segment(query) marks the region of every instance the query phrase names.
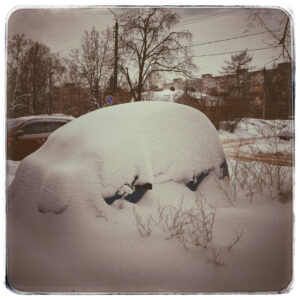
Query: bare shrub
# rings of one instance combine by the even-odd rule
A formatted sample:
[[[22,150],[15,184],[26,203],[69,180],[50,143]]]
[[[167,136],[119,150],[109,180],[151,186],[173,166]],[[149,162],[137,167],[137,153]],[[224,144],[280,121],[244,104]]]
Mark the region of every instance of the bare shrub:
[[[152,230],[152,226],[153,220],[152,215],[148,216],[146,220],[144,222],[142,219],[141,215],[139,215],[137,211],[135,206],[132,206],[132,211],[135,218],[136,226],[139,233],[142,237],[148,236],[151,234]]]
[[[240,185],[239,181],[240,175],[240,171],[241,165],[240,167],[241,161],[238,158],[234,159],[227,160],[228,165],[230,172],[230,180],[220,180],[216,178],[216,182],[221,191],[222,191],[226,201],[229,202],[230,205],[234,205],[237,199],[238,192],[240,191]]]
[[[263,182],[262,181],[263,179],[261,175],[261,171],[259,167],[258,166],[257,162],[250,159],[249,161],[245,162],[240,161],[239,171],[240,177],[239,175],[238,182],[239,180],[240,189],[244,191],[247,197],[249,197],[250,202],[252,202],[254,194],[258,192],[262,192],[262,186]],[[251,149],[251,147],[248,148]]]
[[[284,188],[285,184],[292,181],[292,174],[287,169],[284,162],[284,158],[289,156],[291,153],[281,148],[282,143],[279,136],[279,133],[283,126],[274,121],[266,126],[261,127],[257,127],[257,131],[259,132],[262,137],[265,144],[268,148],[267,155],[265,158],[265,162],[261,165],[261,172],[265,179],[265,183],[268,187],[272,199],[273,197],[274,187],[277,191],[277,193],[281,193]],[[258,151],[255,152],[257,155]],[[293,149],[290,150],[293,152]]]
[[[255,192],[260,192],[258,193],[263,194],[264,187],[266,186],[266,179],[263,170],[263,166],[262,164],[255,161],[251,161],[243,163],[243,167],[242,169],[247,175],[247,180],[245,184],[245,189],[247,190],[250,197],[250,201],[252,201],[253,196]]]
[[[229,242],[227,246],[227,249],[230,250],[236,245],[238,244],[243,234],[243,231],[239,231],[241,232],[236,233],[235,237],[230,241]]]
[[[260,137],[251,139],[241,139],[239,144],[234,144],[233,153],[229,153],[232,159],[228,161],[230,172],[230,182],[218,181],[219,188],[223,191],[226,200],[232,205],[236,202],[238,193],[242,192],[248,197],[250,202],[252,202],[255,194],[259,193],[263,195],[267,192],[272,199],[275,196],[284,194],[287,192],[291,193],[292,171],[288,166],[292,158],[293,149],[285,149],[287,145],[283,148],[283,144],[278,135],[283,126],[278,121],[271,123],[268,121],[262,126],[258,124],[256,130]],[[264,147],[262,152],[255,142],[260,141]],[[291,142],[291,147],[294,145]]]
[[[229,120],[220,122],[222,123],[222,124],[221,128],[226,131],[230,131],[228,132],[233,133],[241,121],[243,119],[240,117],[238,118],[233,119],[235,120]]]
[[[207,212],[206,199],[202,194],[198,193],[197,192],[195,200],[196,206],[191,208],[183,208],[183,196],[182,198],[179,207],[176,207],[171,205],[161,206],[159,203],[158,207],[159,223],[163,224],[164,228],[168,233],[167,239],[177,238],[183,245],[186,249],[188,244],[206,248],[212,239],[213,229],[215,218],[215,211]]]
[[[208,262],[209,262],[215,265],[216,266],[224,266],[224,262],[222,257],[222,253],[220,249],[217,249],[213,247],[211,247],[207,258]]]

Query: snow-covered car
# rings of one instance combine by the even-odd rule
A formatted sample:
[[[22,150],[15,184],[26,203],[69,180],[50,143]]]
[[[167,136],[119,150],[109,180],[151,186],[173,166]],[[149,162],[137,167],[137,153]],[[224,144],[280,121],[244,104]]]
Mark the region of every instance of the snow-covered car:
[[[11,160],[21,160],[41,147],[51,133],[60,127],[64,125],[75,118],[69,116],[55,115],[52,116],[48,115],[42,115],[40,116],[29,116],[21,117],[14,119],[7,119],[7,158]]]
[[[123,283],[126,287],[128,277],[136,282],[137,274],[143,274],[148,267],[136,262],[136,256],[144,259],[145,251],[140,251],[138,255],[131,251],[135,246],[136,234],[132,209],[143,207],[147,213],[156,208],[156,203],[175,203],[181,199],[187,205],[193,205],[196,195],[192,190],[205,189],[206,184],[214,183],[213,174],[220,178],[226,177],[228,173],[226,161],[218,133],[210,121],[200,112],[190,107],[179,104],[153,101],[117,105],[94,111],[78,118],[57,129],[38,150],[25,158],[18,165],[15,176],[8,188],[7,197],[7,282],[13,288],[22,291],[90,291],[113,290],[109,284],[116,282],[119,289]],[[158,245],[146,243],[149,251]],[[161,252],[160,256],[168,256],[168,252]],[[135,265],[140,265],[139,271],[134,271]],[[159,267],[154,273],[161,273],[160,262]],[[137,285],[143,285],[141,280]]]
[[[131,202],[138,202],[153,185],[168,182],[175,182],[185,184],[190,190],[195,191],[203,179],[211,173],[215,173],[220,179],[228,176],[227,163],[217,131],[206,116],[193,108],[179,104],[158,102],[140,102],[120,105],[94,111],[83,116],[69,123],[51,134],[45,144],[37,151],[23,160],[20,164],[12,188],[17,185],[20,180],[28,186],[36,185],[37,193],[34,197],[41,212],[61,212],[74,201],[74,197],[68,197],[68,190],[72,190],[81,199],[86,197],[91,198],[104,199],[110,205],[117,199],[124,198]]]

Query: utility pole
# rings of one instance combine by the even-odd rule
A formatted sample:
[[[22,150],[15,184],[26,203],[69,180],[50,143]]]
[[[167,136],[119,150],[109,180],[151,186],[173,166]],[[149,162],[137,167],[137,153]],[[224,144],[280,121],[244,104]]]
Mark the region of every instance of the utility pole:
[[[118,22],[117,15],[109,8],[107,9],[114,15],[115,19],[115,27],[114,25],[113,35],[115,43],[114,48],[114,67],[113,84],[113,90],[115,95],[117,91],[118,82],[117,84],[118,68]]]
[[[266,72],[266,68],[264,66],[263,72],[264,82],[263,99],[263,103],[262,118],[265,119],[266,119],[266,112],[267,102],[266,104],[267,100],[267,84],[266,80],[267,80]]]
[[[51,116],[52,114],[52,74],[53,76],[52,71],[52,61],[51,57],[48,57],[49,67],[49,112],[48,112]]]
[[[118,22],[116,17],[115,27],[114,28],[113,35],[115,40],[114,65],[114,73],[113,88],[115,94],[117,91],[118,82],[117,84],[118,68]]]

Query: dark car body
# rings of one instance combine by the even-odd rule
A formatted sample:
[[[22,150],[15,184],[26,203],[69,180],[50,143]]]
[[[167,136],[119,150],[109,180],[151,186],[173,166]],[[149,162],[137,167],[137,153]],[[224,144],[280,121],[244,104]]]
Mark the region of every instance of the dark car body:
[[[45,142],[50,134],[57,129],[74,119],[73,117],[65,116],[46,116],[30,116],[7,120],[7,159],[14,160],[21,160],[41,147]]]

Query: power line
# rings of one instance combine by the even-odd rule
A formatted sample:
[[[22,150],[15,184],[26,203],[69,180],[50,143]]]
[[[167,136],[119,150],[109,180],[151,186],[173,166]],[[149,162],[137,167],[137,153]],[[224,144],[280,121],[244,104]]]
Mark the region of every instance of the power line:
[[[270,32],[271,31],[262,31],[264,32],[259,32],[251,34],[244,35],[228,38],[219,40],[211,41],[203,43],[189,45],[188,47],[193,47],[206,45],[211,44],[227,41],[232,40],[244,38],[246,37],[259,35]],[[278,30],[272,30],[272,32],[278,31],[281,29],[276,29]]]
[[[181,22],[174,27],[178,27],[185,26],[195,23],[204,21],[201,19],[200,21],[199,18],[196,18],[194,19],[183,21],[179,21]]]
[[[261,31],[263,32],[252,33],[254,34],[249,34],[238,36],[233,37],[224,39],[211,41],[202,43],[194,44],[186,46],[188,47],[188,48],[201,46],[211,44],[228,41],[232,40],[239,39],[247,37],[259,35],[270,32],[268,31]],[[276,29],[274,30],[270,30],[272,31],[271,32],[275,32],[280,30],[281,29]],[[57,52],[61,52],[69,50],[70,49],[64,49]],[[233,53],[242,51],[242,50],[238,51],[233,51],[235,52]],[[267,48],[263,48],[261,50],[265,49]],[[270,48],[272,48],[271,46]],[[249,49],[248,51],[250,51]]]
[[[244,35],[238,36],[233,37],[224,39],[211,41],[203,43],[189,45],[187,46],[188,48],[200,46],[211,44],[228,41],[232,40],[239,39],[251,36],[261,35],[262,34],[270,32],[268,31],[262,31],[264,32],[259,32],[251,34]],[[258,50],[260,50],[269,49],[274,47],[270,47],[268,48],[262,48]],[[69,50],[71,49],[69,49],[64,49],[57,52],[61,52]],[[240,51],[228,52],[229,54],[232,53],[243,51],[241,49]],[[281,30],[279,29],[275,29],[277,30],[272,30],[272,32],[275,32]],[[255,51],[255,49],[253,50],[247,50],[250,51]],[[212,56],[218,54],[211,54]],[[210,55],[206,55],[204,56],[208,56]],[[192,57],[194,57],[193,55]]]
[[[179,24],[175,26],[178,27],[179,27],[191,25],[196,23],[208,21],[206,20],[197,20],[192,22],[186,23],[182,22]],[[218,16],[214,16],[214,17],[209,18],[212,19],[210,18],[215,18]]]
[[[242,49],[242,50],[231,51],[229,52],[215,53],[199,55],[192,55],[187,57],[190,57],[190,58],[205,57],[216,56],[229,54],[238,53],[245,50],[246,49]],[[265,50],[277,48],[282,46],[281,45],[278,45],[274,46],[261,48],[251,49],[247,49],[248,52],[251,52]],[[186,57],[178,57],[178,59],[181,59],[186,58]],[[128,60],[136,60],[136,58],[131,58]],[[163,59],[163,57],[158,57],[158,59]]]
[[[242,51],[246,49],[244,49],[242,50],[233,51],[229,52],[217,53],[207,54],[199,55],[189,56],[193,58],[194,57],[205,57],[214,56],[230,54],[237,53]],[[268,47],[252,49],[247,49],[248,52],[259,51],[263,50],[272,49],[279,47],[281,47],[281,45],[277,45],[277,46]],[[183,58],[185,57],[180,57]]]
[[[203,22],[212,19],[220,17],[225,15],[231,12],[226,13],[225,12],[217,14],[208,16],[199,15],[199,17],[184,21],[180,21],[180,23],[175,26],[178,27],[190,25],[196,23]]]
[[[205,57],[216,56],[230,54],[238,53],[245,50],[246,49],[242,49],[242,50],[231,51],[229,52],[215,53],[199,55],[192,55],[187,57],[190,57],[190,58]],[[275,45],[275,46],[260,48],[251,49],[247,49],[248,52],[260,51],[263,50],[274,49],[282,46],[280,45]],[[135,58],[129,58],[129,60],[134,61],[137,59]],[[178,57],[179,59],[186,58],[186,57]],[[160,59],[164,57],[158,57]],[[290,43],[289,45],[291,45]]]
[[[219,40],[211,41],[203,43],[189,45],[186,47],[195,47],[205,45],[217,43],[231,40],[243,38],[251,36],[254,36],[262,34],[269,32],[270,31],[265,31],[261,32],[250,34],[239,36],[223,39]],[[57,52],[62,52],[67,51],[72,49],[64,49]],[[281,29],[276,29],[278,30],[271,30],[273,31],[277,31]]]
[[[244,38],[246,37],[259,35],[270,32],[271,31],[261,31],[263,32],[258,32],[256,33],[238,36],[233,37],[224,39],[211,41],[203,43],[189,45],[189,46],[186,47],[194,47],[217,43],[222,42],[238,39]],[[189,56],[192,57],[205,57],[223,55],[237,53],[242,51],[244,50],[237,50],[239,51],[234,51],[219,53],[215,53],[199,55]],[[278,46],[264,47],[265,48],[248,49],[249,52],[265,50],[269,49],[273,49],[282,46],[280,45],[276,45]],[[14,46],[26,44],[26,41],[22,43],[17,44],[13,44],[6,46],[9,48]],[[62,52],[70,50],[71,49],[64,49],[57,52]],[[277,30],[272,30],[272,32],[276,31],[274,32],[281,30],[279,29],[275,29]],[[185,57],[180,57],[183,58]]]

